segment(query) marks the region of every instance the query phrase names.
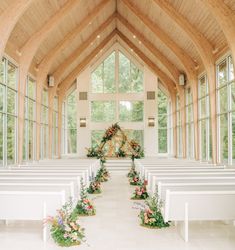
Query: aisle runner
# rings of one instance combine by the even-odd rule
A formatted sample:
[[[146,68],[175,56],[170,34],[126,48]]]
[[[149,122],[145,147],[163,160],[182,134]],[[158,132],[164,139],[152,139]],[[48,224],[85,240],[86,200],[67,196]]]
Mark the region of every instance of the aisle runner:
[[[102,194],[96,196],[99,197],[95,201],[97,212],[96,217],[80,218],[86,229],[86,234],[90,247],[82,249],[109,250],[144,250],[148,249],[149,250],[156,249],[156,245],[159,239],[165,232],[153,230],[149,230],[138,225],[140,222],[138,215],[139,211],[133,209],[133,201],[129,199],[133,194],[134,187],[131,187],[128,182],[126,172],[112,172],[110,180],[106,183],[102,183]]]

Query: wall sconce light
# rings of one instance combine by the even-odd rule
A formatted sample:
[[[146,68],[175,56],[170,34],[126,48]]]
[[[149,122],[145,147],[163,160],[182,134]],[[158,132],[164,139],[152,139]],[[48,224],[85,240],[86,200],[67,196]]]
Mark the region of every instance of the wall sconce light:
[[[154,127],[155,125],[155,118],[153,117],[149,117],[148,120],[148,126],[150,127]]]
[[[86,118],[80,118],[80,127],[86,127]]]

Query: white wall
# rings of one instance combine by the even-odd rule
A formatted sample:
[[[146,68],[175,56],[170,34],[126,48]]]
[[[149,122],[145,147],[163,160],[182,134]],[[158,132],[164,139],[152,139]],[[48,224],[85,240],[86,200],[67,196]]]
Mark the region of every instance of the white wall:
[[[158,145],[157,128],[158,123],[157,120],[157,98],[158,80],[157,76],[152,73],[146,66],[144,69],[145,95],[145,106],[144,111],[145,115],[144,120],[144,136],[145,156],[156,156],[157,154]],[[154,91],[155,93],[155,100],[147,100],[147,91]],[[148,127],[148,118],[150,117],[154,117],[155,119],[155,126],[153,127]]]
[[[90,67],[89,67],[83,71],[77,78],[77,94],[78,96],[77,101],[78,99],[77,108],[77,150],[78,156],[82,157],[86,156],[87,152],[86,148],[88,148],[91,146],[91,142],[90,137],[91,137],[90,126],[90,121],[89,116],[90,112],[89,103],[89,93],[90,73]],[[88,100],[79,101],[79,92],[88,92]],[[86,118],[86,127],[80,127],[80,118]]]

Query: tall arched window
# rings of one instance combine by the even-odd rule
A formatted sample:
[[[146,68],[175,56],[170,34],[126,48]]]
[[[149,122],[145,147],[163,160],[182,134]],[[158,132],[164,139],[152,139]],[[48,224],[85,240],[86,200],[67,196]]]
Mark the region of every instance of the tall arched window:
[[[14,164],[16,162],[17,152],[17,116],[18,112],[17,107],[17,103],[18,91],[17,93],[18,85],[18,80],[17,67],[13,64],[7,59],[3,58],[0,64],[0,165]]]
[[[25,119],[24,128],[25,126],[24,133],[24,138],[23,159],[26,161],[31,161],[35,159],[36,143],[36,138],[35,134],[36,130],[36,82],[32,78],[28,76],[26,88],[25,105]]]
[[[217,110],[218,132],[218,152],[219,158],[218,160],[222,163],[227,163],[231,164],[235,162],[235,87],[233,65],[231,56],[228,56],[218,63],[217,68]]]
[[[77,100],[77,92],[78,91],[74,90],[67,96],[67,152],[68,154],[77,153]]]
[[[92,92],[90,100],[91,118],[91,125],[92,129],[91,134],[91,140],[92,146],[96,146],[98,142],[103,134],[103,130],[105,129],[113,123],[119,122],[121,126],[127,129],[127,133],[134,139],[138,140],[143,146],[144,112],[144,97],[142,94],[144,89],[142,65],[131,59],[125,52],[118,49],[113,50],[104,60],[94,67],[91,74],[91,88]]]
[[[193,159],[194,157],[194,132],[193,113],[193,102],[191,88],[187,88],[189,89],[186,89],[186,150],[187,158]]]
[[[168,104],[169,102],[168,97],[159,87],[158,92],[158,153],[167,153],[168,151]]]

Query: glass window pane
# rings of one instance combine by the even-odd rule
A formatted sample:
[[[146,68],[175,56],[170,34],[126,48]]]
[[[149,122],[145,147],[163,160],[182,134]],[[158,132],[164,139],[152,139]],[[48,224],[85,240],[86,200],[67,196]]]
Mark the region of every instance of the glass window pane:
[[[35,102],[33,100],[29,99],[28,100],[28,119],[31,120],[35,120]]]
[[[158,131],[158,152],[161,153],[167,153],[167,129],[163,129],[159,128]]]
[[[219,116],[220,120],[220,157],[221,163],[225,162],[226,164],[228,161],[228,118],[227,114],[224,114]]]
[[[202,98],[200,101],[200,118],[205,118],[207,115],[207,107],[206,98]]]
[[[16,102],[16,93],[15,91],[8,88],[7,93],[7,113],[12,114],[16,115],[14,114],[16,114],[16,110],[15,106]]]
[[[234,70],[232,58],[230,55],[229,60],[229,81],[233,80],[234,78]]]
[[[115,52],[113,52],[104,62],[104,93],[114,93],[115,91]]]
[[[119,51],[119,92],[123,93],[127,93],[131,91],[130,84],[130,60],[121,53]]]
[[[132,63],[131,64],[130,78],[131,80],[132,92],[138,93],[139,92],[143,92],[143,72]]]
[[[168,99],[167,95],[163,94],[165,93],[159,89],[158,94],[158,114],[167,114],[168,104]]]
[[[44,89],[43,88],[42,97],[42,104],[46,106],[48,106],[48,91]]]
[[[77,129],[68,129],[68,134],[67,141],[68,149],[67,149],[69,154],[72,153],[76,153],[77,151]]]
[[[136,101],[130,102],[132,101],[120,101],[119,104],[119,120],[122,122],[136,122],[143,121],[143,102],[141,101]]]
[[[102,130],[94,130],[92,131],[91,132],[91,143],[92,147],[96,148],[97,147],[99,146],[102,138],[104,134],[104,131]]]
[[[206,76],[204,76],[198,81],[200,81],[199,84],[200,84],[199,87],[199,98],[200,98],[206,95],[207,93],[206,78]]]
[[[219,112],[222,113],[227,112],[228,108],[228,99],[227,90],[227,86],[224,87],[220,89],[219,90],[219,108],[220,108]]]
[[[103,93],[103,64],[101,64],[101,65],[97,67],[95,71],[93,71],[91,76],[92,80],[92,93]]]
[[[127,136],[129,140],[133,140],[132,139],[138,142],[141,146],[142,148],[144,144],[144,134],[143,130],[130,130],[132,129],[128,130],[127,129],[125,130],[124,131]]]
[[[32,78],[28,77],[28,83],[27,96],[33,99],[35,99],[36,95],[36,90],[35,92],[36,88],[36,84],[34,80]]]
[[[234,81],[231,85],[231,96],[232,110],[235,110],[235,83]]]
[[[219,64],[218,67],[218,86],[220,86],[226,84],[228,79],[227,78],[227,61],[225,60]]]
[[[232,115],[232,154],[233,164],[235,164],[235,112],[233,112]]]
[[[5,67],[5,61],[3,58],[0,63],[0,83],[3,83],[4,85],[5,81],[4,77]]]
[[[7,85],[12,88],[16,89],[17,85],[17,69],[12,63],[8,62],[7,73],[8,74],[7,77]]]
[[[201,160],[202,160],[206,161],[207,159],[207,133],[206,124],[206,120],[202,120],[201,123],[201,149],[200,147],[201,151]]]
[[[3,115],[4,114],[0,113],[0,164],[3,165]]]
[[[4,99],[4,89],[5,89],[4,85],[0,84],[0,111],[3,111],[3,104],[4,102],[3,103]]]
[[[116,111],[115,102],[113,101],[92,101],[91,104],[91,120],[94,122],[114,122],[115,120]]]
[[[7,119],[7,160],[8,164],[11,164],[15,162],[15,151],[16,147],[15,138],[16,120],[17,119],[13,116],[8,116]]]
[[[28,127],[28,160],[33,160],[34,158],[34,138],[35,123],[31,121],[27,124],[29,124]]]

